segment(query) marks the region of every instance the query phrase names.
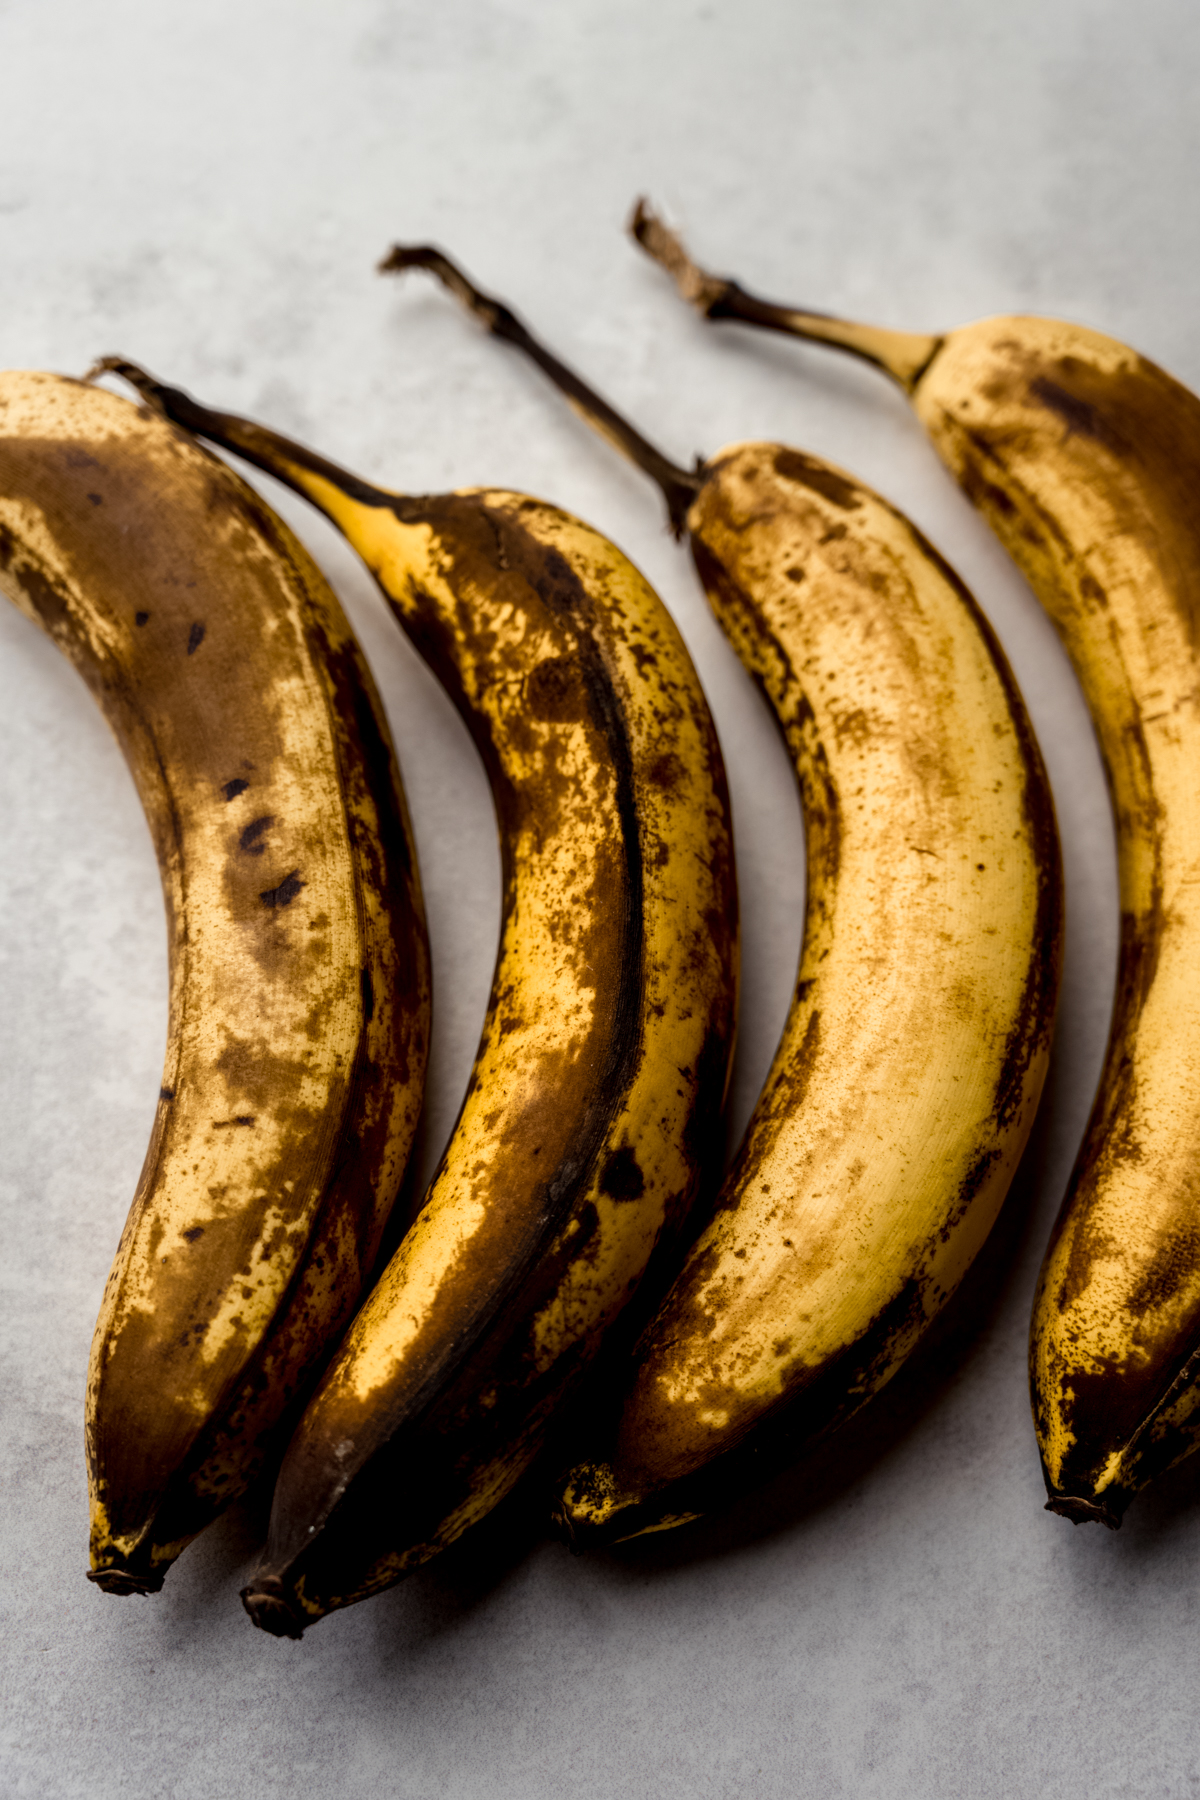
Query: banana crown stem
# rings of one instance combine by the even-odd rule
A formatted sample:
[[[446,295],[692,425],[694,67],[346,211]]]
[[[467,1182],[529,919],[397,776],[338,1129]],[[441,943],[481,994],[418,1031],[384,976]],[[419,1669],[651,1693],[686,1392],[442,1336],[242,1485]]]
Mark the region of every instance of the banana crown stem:
[[[291,471],[300,470],[325,480],[349,498],[370,506],[386,507],[402,518],[412,503],[406,497],[378,488],[293,440],[239,416],[205,407],[184,391],[159,381],[136,363],[117,355],[100,358],[83,379],[92,383],[104,374],[114,374],[132,386],[146,403],[183,428],[231,452],[301,492],[307,491]]]
[[[683,299],[709,320],[727,319],[825,344],[854,354],[885,372],[911,396],[944,341],[944,336],[902,332],[842,320],[825,314],[781,306],[755,296],[730,279],[715,276],[702,269],[687,253],[680,235],[665,224],[643,198],[638,200],[629,224],[630,233],[648,255],[671,275]]]
[[[381,273],[395,273],[419,268],[435,275],[494,335],[521,351],[546,374],[585,422],[653,480],[664,496],[673,533],[682,537],[687,514],[702,484],[702,477],[671,462],[583,380],[542,345],[507,306],[481,292],[449,257],[435,247],[395,245],[378,266]]]

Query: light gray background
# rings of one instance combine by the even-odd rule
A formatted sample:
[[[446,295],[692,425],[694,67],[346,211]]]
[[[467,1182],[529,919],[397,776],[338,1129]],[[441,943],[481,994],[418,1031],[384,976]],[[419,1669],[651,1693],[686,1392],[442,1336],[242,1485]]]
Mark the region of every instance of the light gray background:
[[[516,1510],[407,1584],[284,1645],[253,1631],[236,1600],[263,1523],[262,1501],[240,1508],[186,1554],[157,1599],[116,1601],[88,1587],[81,1403],[91,1324],[152,1117],[166,1023],[164,931],[152,851],[123,762],[78,679],[13,608],[0,613],[0,1795],[139,1797],[349,1796],[716,1800],[1184,1797],[1200,1794],[1197,1645],[1200,1518],[1186,1470],[1138,1503],[1117,1537],[1045,1515],[1025,1391],[1025,1336],[1034,1276],[1100,1067],[1115,955],[1115,888],[1106,799],[1085,713],[1048,625],[882,381],[820,352],[702,326],[620,234],[635,193],[655,195],[711,263],[778,297],[924,329],[1018,308],[1072,317],[1124,337],[1200,388],[1198,159],[1200,12],[1187,0],[1019,0],[973,8],[952,0],[443,0],[156,0],[0,0],[0,364],[81,372],[99,352],[123,351],[213,403],[257,414],[390,485],[420,491],[490,481],[563,502],[610,533],[651,576],[688,637],[717,715],[736,802],[747,965],[735,1121],[751,1106],[786,1008],[800,933],[803,862],[797,804],[774,732],[711,621],[649,489],[429,283],[378,281],[371,267],[393,237],[440,239],[680,457],[754,435],[798,443],[848,465],[906,507],[972,584],[1008,649],[1034,714],[1059,803],[1068,878],[1070,944],[1054,1076],[1003,1234],[952,1330],[879,1409],[842,1473],[784,1479],[730,1517],[614,1555],[574,1562]],[[295,503],[283,502],[351,609],[384,689],[412,800],[434,940],[437,1020],[426,1161],[432,1163],[457,1108],[484,1006],[496,936],[498,876],[489,798],[465,735],[342,544]]]

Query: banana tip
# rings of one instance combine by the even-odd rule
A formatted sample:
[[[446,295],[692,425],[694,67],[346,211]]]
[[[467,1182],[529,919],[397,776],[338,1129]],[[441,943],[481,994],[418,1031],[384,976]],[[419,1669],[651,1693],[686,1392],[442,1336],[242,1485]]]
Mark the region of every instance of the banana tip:
[[[1045,1509],[1065,1518],[1077,1525],[1092,1522],[1101,1523],[1111,1530],[1120,1529],[1121,1516],[1100,1504],[1082,1497],[1074,1496],[1056,1496],[1046,1500]]]
[[[551,1516],[551,1528],[574,1556],[610,1544],[623,1536],[622,1525],[628,1530],[627,1517],[636,1504],[636,1496],[626,1493],[619,1485],[613,1470],[607,1463],[585,1463],[574,1468],[567,1477]]]
[[[240,1591],[242,1602],[253,1623],[261,1629],[277,1637],[299,1640],[302,1636],[305,1623],[283,1585],[276,1577],[260,1576]]]
[[[87,1579],[107,1593],[120,1596],[149,1594],[159,1592],[163,1585],[164,1576],[162,1572],[141,1573],[113,1567],[86,1570]]]

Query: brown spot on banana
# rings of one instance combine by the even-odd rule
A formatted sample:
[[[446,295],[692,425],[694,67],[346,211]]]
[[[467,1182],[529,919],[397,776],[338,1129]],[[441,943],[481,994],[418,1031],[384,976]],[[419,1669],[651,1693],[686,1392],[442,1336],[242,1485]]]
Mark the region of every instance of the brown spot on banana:
[[[373,686],[338,605],[305,553],[250,489],[161,417],[97,389],[48,375],[0,376],[0,525],[4,589],[52,635],[92,687],[125,750],[153,834],[169,917],[170,1018],[161,1107],[97,1324],[89,1383],[87,1426],[94,1578],[112,1592],[153,1591],[178,1550],[250,1481],[356,1304],[411,1147],[420,1100],[428,1034],[428,955],[402,797]],[[235,768],[253,769],[260,816],[278,820],[262,859],[304,874],[285,911],[264,907],[252,882],[229,887],[228,805],[249,785]],[[367,1019],[360,1001],[364,966],[382,1000]],[[253,1047],[253,1062],[224,1060],[237,1041]],[[322,947],[306,927],[319,911],[328,919]],[[315,1047],[308,1028],[318,1011],[329,1035]],[[102,468],[103,507],[86,499]]]

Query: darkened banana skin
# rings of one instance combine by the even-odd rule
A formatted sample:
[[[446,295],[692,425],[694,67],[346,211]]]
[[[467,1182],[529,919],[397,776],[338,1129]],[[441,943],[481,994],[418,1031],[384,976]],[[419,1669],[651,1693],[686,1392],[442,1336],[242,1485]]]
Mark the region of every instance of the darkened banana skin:
[[[368,672],[338,603],[301,547],[246,484],[157,413],[90,386],[47,375],[0,376],[0,585],[75,663],[105,712],[128,759],[154,839],[167,904],[170,983],[168,1046],[155,1129],[97,1323],[88,1386],[87,1443],[92,1513],[92,1578],[111,1593],[152,1592],[182,1547],[250,1482],[279,1427],[287,1427],[358,1302],[408,1157],[420,1108],[429,1031],[428,959],[417,871],[389,736]]]
[[[1001,652],[974,603],[940,557],[893,508],[836,468],[778,445],[750,443],[725,451],[691,475],[669,465],[496,302],[480,294],[439,251],[397,249],[387,267],[430,267],[498,334],[535,358],[583,415],[659,482],[720,622],[777,714],[800,780],[809,863],[804,942],[796,994],[772,1069],[711,1220],[639,1343],[615,1435],[568,1476],[557,1523],[577,1547],[668,1528],[726,1499],[784,1438],[793,1453],[810,1446],[858,1409],[898,1368],[954,1291],[991,1229],[1030,1130],[1046,1072],[1061,963],[1061,870],[1051,797],[1032,729]]]
[[[360,1314],[296,1432],[278,1479],[264,1564],[244,1596],[255,1622],[282,1636],[393,1583],[484,1515],[515,1483],[654,1255],[667,1255],[705,1175],[715,1177],[736,1007],[737,907],[725,777],[712,721],[683,642],[654,592],[609,541],[550,505],[496,489],[416,500],[377,490],[268,431],[205,409],[125,368],[176,419],[273,473],[322,507],[366,559],[400,621],[453,696],[482,754],[496,799],[504,886],[501,944],[487,1018],[462,1113],[418,1218]]]
[[[1200,1442],[1200,1007],[1200,629],[1200,400],[1134,350],[1085,328],[1037,318],[997,317],[930,338],[884,331],[771,305],[696,269],[673,237],[643,211],[637,233],[706,315],[759,323],[864,355],[900,382],[950,469],[1023,570],[1063,639],[1084,690],[1107,771],[1116,821],[1121,909],[1121,956],[1107,1055],[1089,1124],[1042,1269],[1030,1333],[1032,1402],[1051,1511],[1116,1527],[1136,1491]]]
[[[1000,650],[962,586],[915,530],[877,496],[826,464],[774,445],[750,443],[714,458],[686,523],[697,568],[719,621],[776,712],[801,782],[809,888],[797,990],[773,1065],[709,1224],[640,1342],[611,1449],[570,1472],[557,1515],[564,1534],[579,1549],[666,1528],[727,1502],[761,1461],[809,1450],[887,1383],[955,1290],[991,1230],[1032,1125],[1046,1072],[1059,975],[1062,909],[1058,848],[1051,799],[1033,734]]]

